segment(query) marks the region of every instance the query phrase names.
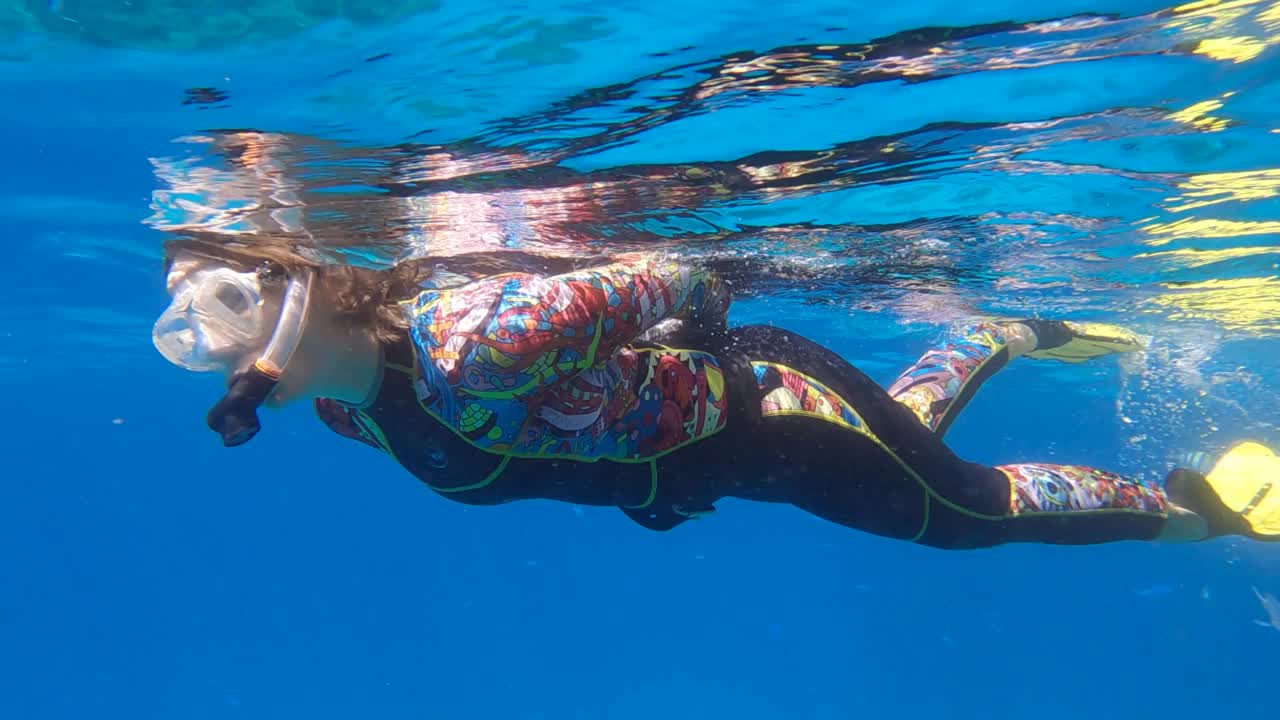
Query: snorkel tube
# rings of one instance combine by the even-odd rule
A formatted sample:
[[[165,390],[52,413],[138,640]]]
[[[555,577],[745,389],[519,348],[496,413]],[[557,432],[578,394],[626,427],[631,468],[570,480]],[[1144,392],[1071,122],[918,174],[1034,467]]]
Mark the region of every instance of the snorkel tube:
[[[245,444],[261,430],[256,411],[266,400],[276,385],[298,346],[306,320],[314,272],[308,267],[290,279],[285,292],[279,319],[268,344],[262,354],[249,369],[235,374],[229,383],[228,391],[208,412],[207,421],[209,428],[220,434],[225,448]]]

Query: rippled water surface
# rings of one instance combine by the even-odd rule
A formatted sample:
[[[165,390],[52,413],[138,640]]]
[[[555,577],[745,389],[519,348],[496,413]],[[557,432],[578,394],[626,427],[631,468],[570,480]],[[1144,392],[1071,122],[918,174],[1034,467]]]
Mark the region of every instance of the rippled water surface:
[[[325,3],[216,5],[59,3],[14,5],[8,16],[5,85],[19,111],[8,116],[15,167],[41,166],[50,172],[9,192],[0,211],[15,219],[58,218],[16,246],[21,262],[95,265],[154,275],[162,234],[131,229],[139,221],[170,234],[202,234],[218,241],[265,236],[312,249],[335,262],[384,265],[402,258],[514,251],[583,257],[639,246],[719,258],[744,297],[783,298],[905,322],[937,323],[975,312],[1109,318],[1131,323],[1155,338],[1152,362],[1178,365],[1186,391],[1227,383],[1261,403],[1244,414],[1269,429],[1276,396],[1255,386],[1278,368],[1280,164],[1279,4],[1240,0],[1182,4],[1130,3],[1109,11],[1084,3],[1004,4],[901,3],[894,7],[653,3],[537,3],[482,13],[463,3],[393,3],[374,13]],[[88,332],[41,352],[80,357],[86,343],[116,358],[147,352],[144,318],[62,297],[33,312],[78,316]],[[1238,371],[1219,349],[1234,342],[1259,344],[1249,371]],[[19,335],[3,364],[26,365],[36,338]],[[33,308],[11,305],[4,312],[28,320]]]
[[[0,5],[0,79],[6,147],[0,214],[7,226],[6,302],[0,309],[0,377],[8,387],[63,385],[77,373],[95,373],[94,387],[118,400],[140,381],[128,368],[160,372],[147,335],[162,305],[161,244],[180,235],[221,243],[270,241],[334,262],[384,267],[402,259],[428,257],[448,265],[526,263],[530,254],[590,260],[623,249],[663,249],[712,261],[734,281],[745,319],[793,319],[818,339],[859,356],[878,378],[905,364],[945,323],[974,314],[1096,319],[1128,324],[1151,338],[1149,350],[1108,369],[1037,370],[1062,382],[1062,392],[1088,395],[1106,418],[1097,446],[1113,449],[1106,465],[1157,478],[1170,458],[1189,449],[1217,449],[1244,435],[1280,442],[1280,1],[1230,0],[1187,3],[1051,0],[1046,2],[752,3],[535,0],[510,6],[419,0],[363,5],[338,2],[64,2]],[[1161,577],[1136,588],[1145,603],[1180,588],[1210,604],[1211,583]],[[1035,417],[1047,435],[1076,427],[1079,420]],[[236,691],[219,689],[222,711],[241,707]]]

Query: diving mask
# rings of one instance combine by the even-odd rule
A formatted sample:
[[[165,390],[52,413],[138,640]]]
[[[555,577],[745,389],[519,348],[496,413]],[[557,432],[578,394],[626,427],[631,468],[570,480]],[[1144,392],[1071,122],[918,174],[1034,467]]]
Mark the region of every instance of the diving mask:
[[[238,272],[224,267],[195,273],[192,277],[182,279],[176,287],[171,304],[158,320],[153,329],[153,344],[170,362],[185,369],[199,372],[231,369],[244,354],[262,346],[265,334],[261,285],[257,273]]]
[[[195,272],[188,278],[184,277],[174,286],[173,301],[153,328],[153,340],[158,350],[173,363],[189,370],[234,372],[225,395],[207,414],[208,427],[221,434],[225,446],[240,445],[252,438],[261,428],[255,411],[267,400],[296,349],[304,329],[314,271],[306,267],[290,278],[282,299],[278,319],[265,347],[252,365],[241,371],[245,356],[261,347],[266,334],[261,273],[244,273],[223,267]]]

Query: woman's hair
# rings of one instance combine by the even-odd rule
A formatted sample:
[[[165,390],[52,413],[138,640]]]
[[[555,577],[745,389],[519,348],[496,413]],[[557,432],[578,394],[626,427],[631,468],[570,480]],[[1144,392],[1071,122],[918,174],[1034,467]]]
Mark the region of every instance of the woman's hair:
[[[290,242],[274,238],[255,237],[252,242],[242,241],[229,242],[226,238],[209,239],[187,236],[165,242],[165,273],[177,254],[195,255],[246,272],[274,265],[288,275],[308,266],[315,272],[311,303],[322,303],[329,308],[335,320],[350,327],[363,329],[379,341],[390,341],[402,336],[409,324],[399,303],[414,298],[424,288],[423,282],[439,274],[434,286],[446,287],[501,273],[528,272],[555,275],[607,262],[609,257],[583,258],[552,257],[517,251],[461,255],[433,260],[409,260],[381,270],[318,261],[299,254]]]
[[[432,274],[424,262],[399,263],[387,270],[376,270],[345,265],[327,265],[317,272],[319,300],[328,304],[335,318],[352,326],[366,328],[379,341],[390,341],[402,335],[408,326],[407,318],[399,305],[401,301],[413,298],[422,290],[420,283]]]
[[[210,259],[242,271],[250,271],[274,264],[288,276],[303,268],[311,268],[315,273],[311,302],[325,304],[335,320],[349,327],[363,329],[378,341],[390,341],[403,334],[408,323],[398,303],[418,295],[422,288],[421,283],[432,275],[432,268],[424,261],[403,262],[384,270],[321,262],[302,257],[283,242],[262,242],[229,244],[224,241],[214,242],[192,238],[169,240],[165,245],[165,271],[179,253]]]

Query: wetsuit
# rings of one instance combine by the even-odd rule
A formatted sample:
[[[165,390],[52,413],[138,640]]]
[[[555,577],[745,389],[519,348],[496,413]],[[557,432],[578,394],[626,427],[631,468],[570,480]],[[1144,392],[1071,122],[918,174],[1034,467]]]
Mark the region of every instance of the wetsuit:
[[[320,417],[335,431],[385,451],[438,494],[469,504],[494,504],[529,498],[555,499],[582,505],[615,506],[644,527],[663,531],[711,511],[723,497],[793,504],[827,520],[873,533],[946,548],[975,548],[1010,542],[1083,544],[1156,537],[1165,523],[1167,502],[1162,490],[1094,468],[1045,464],[986,466],[963,461],[947,448],[940,436],[981,382],[1008,361],[1001,325],[978,323],[926,355],[886,391],[838,355],[796,334],[769,326],[724,327],[728,296],[715,277],[696,268],[639,262],[545,278],[517,273],[493,277],[450,291],[429,290],[404,305],[412,323],[409,335],[386,346],[383,377],[376,397],[363,408],[323,399],[315,403]],[[683,329],[660,344],[636,339],[669,318],[683,321]]]

